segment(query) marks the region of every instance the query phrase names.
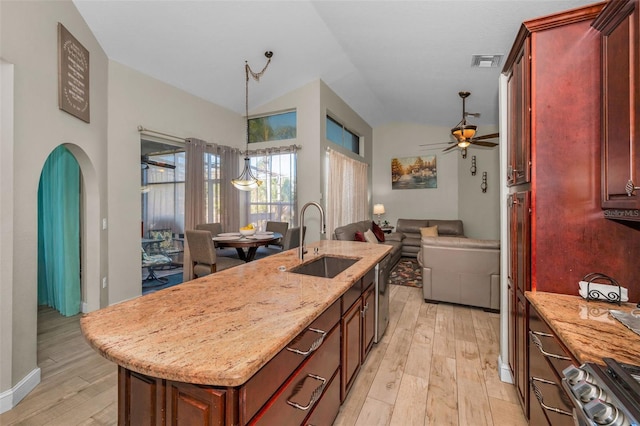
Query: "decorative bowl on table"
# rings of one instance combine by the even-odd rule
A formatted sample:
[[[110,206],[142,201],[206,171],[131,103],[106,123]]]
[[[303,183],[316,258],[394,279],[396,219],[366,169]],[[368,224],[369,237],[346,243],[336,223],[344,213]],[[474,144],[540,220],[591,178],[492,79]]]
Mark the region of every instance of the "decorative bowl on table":
[[[240,228],[239,231],[243,236],[251,236],[255,234],[256,233],[256,229],[255,228],[249,229]]]

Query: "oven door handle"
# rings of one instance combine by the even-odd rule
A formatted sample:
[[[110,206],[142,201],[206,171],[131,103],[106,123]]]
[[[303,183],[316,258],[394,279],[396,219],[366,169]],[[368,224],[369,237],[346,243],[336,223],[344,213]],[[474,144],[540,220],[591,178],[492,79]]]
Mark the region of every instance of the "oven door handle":
[[[538,336],[555,338],[552,334],[542,332],[534,331],[529,331],[531,341],[535,344],[543,355],[547,357],[561,360],[572,361],[571,358],[565,356],[559,355],[545,351],[542,343]]]
[[[539,382],[556,386],[558,386],[558,384],[552,381],[536,377],[530,377],[530,385],[538,401],[543,409],[564,415],[568,416],[573,417],[573,413],[568,412],[564,410],[554,407],[545,404],[543,397],[542,392],[537,386],[535,382]]]

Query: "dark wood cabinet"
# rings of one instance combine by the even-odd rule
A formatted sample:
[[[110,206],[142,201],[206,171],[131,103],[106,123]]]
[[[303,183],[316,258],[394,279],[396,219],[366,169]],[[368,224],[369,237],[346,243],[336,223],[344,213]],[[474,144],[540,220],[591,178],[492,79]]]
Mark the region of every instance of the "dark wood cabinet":
[[[633,188],[640,185],[640,103],[640,57],[638,50],[640,33],[638,0],[611,1],[592,25],[602,33],[602,207],[606,209],[640,209],[640,193]],[[640,220],[640,214],[620,214],[612,218],[623,219]]]
[[[345,399],[361,367],[374,343],[375,331],[375,287],[374,283],[375,277],[375,270],[371,270],[344,295],[348,297],[343,298],[343,315],[341,321],[342,342],[341,349],[341,402]],[[357,289],[358,298],[354,298],[354,289]]]
[[[530,181],[531,158],[530,129],[530,105],[529,86],[530,60],[530,39],[526,38],[516,55],[507,80],[507,92],[509,117],[507,141],[507,185],[512,186],[526,183]]]
[[[573,294],[580,278],[593,269],[598,257],[593,237],[585,233],[595,227],[589,222],[600,210],[599,194],[600,128],[600,34],[590,26],[605,5],[601,3],[523,22],[505,64],[507,125],[507,162],[505,171],[509,189],[508,208],[509,256],[508,279],[509,345],[508,362],[525,415],[538,414],[537,407],[532,406],[530,388],[529,332],[526,291],[547,291]]]
[[[360,299],[352,305],[343,316],[341,320],[342,345],[341,354],[342,383],[341,390],[341,399],[343,402],[351,387],[360,368],[361,362],[362,323],[361,318],[361,304]]]
[[[227,392],[224,390],[184,383],[167,381],[166,408],[167,420],[166,424],[171,426],[186,425],[222,426],[227,424],[226,415],[226,396]]]

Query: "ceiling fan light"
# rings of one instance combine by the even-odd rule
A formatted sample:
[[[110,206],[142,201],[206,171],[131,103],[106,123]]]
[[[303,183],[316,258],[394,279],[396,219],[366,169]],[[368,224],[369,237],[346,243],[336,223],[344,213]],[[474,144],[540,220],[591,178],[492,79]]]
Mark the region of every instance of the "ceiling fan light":
[[[451,130],[452,135],[460,142],[465,141],[474,137],[476,133],[477,126],[473,125],[466,125],[462,126],[456,127]]]
[[[461,148],[465,148],[469,146],[470,146],[470,142],[467,140],[463,140],[465,139],[461,140],[460,140],[457,145]]]

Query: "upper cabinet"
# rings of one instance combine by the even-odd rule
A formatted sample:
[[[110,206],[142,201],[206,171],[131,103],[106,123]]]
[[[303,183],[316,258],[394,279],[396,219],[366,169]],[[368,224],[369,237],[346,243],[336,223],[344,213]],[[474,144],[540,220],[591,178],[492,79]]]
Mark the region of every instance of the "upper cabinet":
[[[611,210],[605,210],[605,216],[620,219],[640,220],[637,209],[640,209],[640,192],[637,188],[640,184],[640,113],[640,67],[639,34],[640,30],[638,0],[610,1],[594,22],[593,27],[602,33],[602,208]],[[631,211],[619,211],[615,209],[629,210]]]
[[[530,113],[531,109],[529,93],[530,51],[530,39],[526,38],[516,55],[509,73],[507,82],[508,114],[509,118],[507,144],[507,185],[512,186],[530,182],[531,155],[530,150]]]

